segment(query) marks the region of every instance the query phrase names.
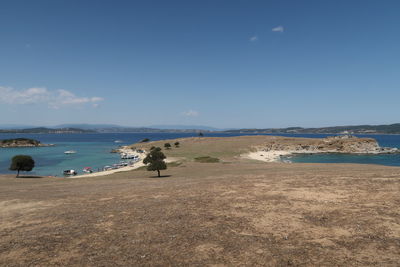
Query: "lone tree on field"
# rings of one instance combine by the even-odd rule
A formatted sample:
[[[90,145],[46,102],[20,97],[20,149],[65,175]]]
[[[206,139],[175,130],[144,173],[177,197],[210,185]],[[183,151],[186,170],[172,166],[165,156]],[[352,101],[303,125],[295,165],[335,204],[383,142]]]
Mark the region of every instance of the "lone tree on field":
[[[176,142],[174,143],[175,147],[179,147],[180,143],[178,142]]]
[[[158,177],[160,177],[160,170],[164,170],[167,169],[167,166],[164,160],[166,157],[162,151],[161,153],[161,148],[159,147],[153,148],[143,161],[143,163],[147,165],[148,163],[147,170],[150,171],[157,171],[158,173]]]
[[[170,149],[171,148],[171,144],[169,143],[165,143],[164,146],[166,149]]]
[[[203,137],[205,135],[201,132],[197,135],[199,135],[199,137]]]
[[[9,169],[15,171],[17,171],[17,176],[15,177],[19,177],[19,172],[22,171],[30,171],[34,168],[35,164],[35,163],[31,156],[27,155],[17,155],[12,158],[12,161]]]

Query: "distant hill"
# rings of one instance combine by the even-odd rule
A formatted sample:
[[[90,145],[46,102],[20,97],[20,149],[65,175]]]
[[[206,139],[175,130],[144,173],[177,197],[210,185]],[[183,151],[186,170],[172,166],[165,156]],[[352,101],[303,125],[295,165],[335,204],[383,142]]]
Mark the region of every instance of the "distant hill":
[[[0,129],[21,129],[30,128],[34,128],[35,126],[30,125],[14,124],[0,124]]]
[[[148,127],[150,128],[159,129],[166,129],[185,130],[197,130],[214,131],[218,131],[222,130],[214,127],[213,127],[197,125],[152,125]]]
[[[74,128],[85,129],[89,129],[93,130],[94,129],[113,128],[129,128],[123,126],[112,124],[62,124],[54,126],[51,128]]]
[[[112,124],[61,124],[53,127],[56,128],[71,128],[88,129],[106,131],[106,129],[115,130],[130,131],[134,130],[135,131],[147,131],[168,130],[195,130],[216,131],[223,130],[212,127],[207,126],[189,125],[155,125],[140,127],[124,126]]]
[[[186,133],[199,132],[210,132],[205,130],[189,129],[161,129],[142,127],[136,127],[138,128],[132,127],[126,127],[128,128],[122,127],[115,127],[113,128],[109,128],[95,129],[97,132],[102,133],[183,133],[188,132]]]
[[[291,133],[303,133],[326,134],[400,134],[400,122],[395,124],[385,125],[368,125],[346,126],[336,126],[330,127],[310,128],[294,127],[284,128],[276,128],[254,129],[242,129],[223,131],[229,133]]]
[[[75,128],[55,128],[37,127],[37,128],[17,129],[4,129],[0,130],[0,133],[34,133],[41,134],[45,133],[50,134],[56,134],[75,133],[92,133],[96,132],[92,130],[87,130]]]

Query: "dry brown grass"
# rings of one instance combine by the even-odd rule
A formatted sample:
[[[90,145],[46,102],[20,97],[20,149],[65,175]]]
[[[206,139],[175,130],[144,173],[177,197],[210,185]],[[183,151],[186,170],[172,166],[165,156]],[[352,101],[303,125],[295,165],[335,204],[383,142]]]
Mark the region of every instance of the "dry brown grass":
[[[154,174],[143,170],[115,174],[105,177],[74,179],[49,178],[35,179],[17,179],[5,176],[0,178],[0,266],[44,266],[53,265],[76,266],[157,266],[174,265],[201,266],[208,265],[231,266],[258,266],[262,265],[279,266],[299,265],[314,266],[364,266],[368,265],[399,266],[400,259],[400,168],[369,165],[337,164],[294,164],[230,161],[233,157],[226,157],[227,161],[219,163],[198,163],[187,161],[164,172],[168,178],[148,178]],[[195,144],[190,146],[180,139],[182,151],[172,149],[174,156],[199,154],[203,156],[205,151],[195,152]],[[227,145],[231,154],[236,152],[242,147]],[[210,144],[210,157],[215,152]],[[184,152],[185,145],[193,150]]]
[[[246,138],[238,137],[234,139],[226,138],[211,137],[205,138],[195,137],[193,138],[183,138],[168,140],[171,143],[180,142],[179,148],[173,147],[167,150],[163,148],[163,152],[168,156],[166,157],[182,158],[190,160],[194,160],[195,157],[208,156],[229,160],[233,160],[236,156],[249,150],[250,147],[257,144],[261,144],[266,141],[257,137],[248,137]],[[161,141],[157,141],[146,143],[140,143],[132,145],[132,147],[141,148],[148,150],[153,146],[164,148],[165,139]]]

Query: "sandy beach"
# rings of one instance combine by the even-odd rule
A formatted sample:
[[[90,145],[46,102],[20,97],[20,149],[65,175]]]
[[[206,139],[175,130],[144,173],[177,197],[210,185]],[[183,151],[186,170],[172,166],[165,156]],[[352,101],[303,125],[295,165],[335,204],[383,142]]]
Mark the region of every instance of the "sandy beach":
[[[105,176],[116,173],[130,171],[146,166],[143,162],[143,160],[146,156],[146,151],[143,151],[143,153],[133,152],[131,148],[129,147],[122,147],[118,149],[118,150],[120,154],[127,154],[136,155],[138,156],[138,160],[131,165],[130,166],[126,166],[115,169],[107,170],[96,172],[85,174],[67,177],[69,178],[67,179],[74,178],[72,179],[81,178],[96,177]],[[179,160],[180,159],[174,158],[167,158],[164,162],[169,163]]]
[[[134,170],[144,166],[143,160],[146,156],[146,152],[140,153],[135,152],[130,148],[126,147],[122,147],[117,149],[118,153],[121,154],[127,154],[136,155],[138,156],[138,160],[130,166],[126,166],[115,169],[108,170],[104,170],[99,172],[95,172],[81,175],[71,176],[67,178],[77,178],[96,177],[109,175],[114,173],[123,172]]]
[[[289,155],[293,153],[289,151],[261,151],[263,150],[260,151],[252,152],[242,155],[243,158],[262,161],[267,162],[280,162],[281,160],[281,156]]]

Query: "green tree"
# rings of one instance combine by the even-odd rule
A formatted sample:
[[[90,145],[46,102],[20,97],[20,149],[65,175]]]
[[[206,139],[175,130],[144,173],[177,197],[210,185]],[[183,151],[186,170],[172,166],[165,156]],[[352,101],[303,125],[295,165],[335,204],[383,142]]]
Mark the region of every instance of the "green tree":
[[[201,132],[197,135],[199,135],[199,137],[203,137],[205,135]]]
[[[178,142],[176,142],[174,143],[175,147],[179,147],[180,143]]]
[[[171,148],[171,144],[169,143],[165,143],[164,146],[166,149],[170,149]]]
[[[160,177],[160,170],[164,170],[167,169],[167,166],[164,160],[166,157],[163,152],[162,152],[160,147],[155,147],[157,148],[152,149],[148,155],[147,155],[143,161],[143,163],[147,165],[148,163],[147,170],[150,171],[157,171],[158,173],[158,177]]]
[[[31,156],[27,155],[17,155],[12,158],[11,164],[9,169],[15,171],[17,171],[17,176],[15,177],[19,177],[19,172],[22,171],[30,171],[34,168],[35,164],[35,163]]]

